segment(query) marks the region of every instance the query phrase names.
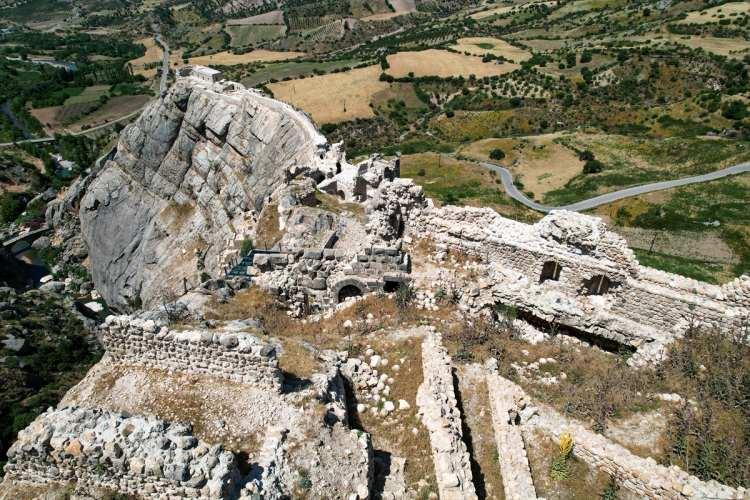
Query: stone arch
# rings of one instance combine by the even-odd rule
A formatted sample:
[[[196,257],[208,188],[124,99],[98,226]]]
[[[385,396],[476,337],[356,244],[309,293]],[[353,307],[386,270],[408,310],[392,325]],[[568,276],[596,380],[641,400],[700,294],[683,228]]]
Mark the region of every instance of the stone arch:
[[[557,261],[547,261],[543,264],[540,276],[539,283],[542,283],[548,280],[559,281],[561,271],[562,267]]]
[[[368,289],[367,285],[361,281],[356,279],[348,278],[340,281],[335,285],[333,290],[338,304],[350,297],[363,296]]]

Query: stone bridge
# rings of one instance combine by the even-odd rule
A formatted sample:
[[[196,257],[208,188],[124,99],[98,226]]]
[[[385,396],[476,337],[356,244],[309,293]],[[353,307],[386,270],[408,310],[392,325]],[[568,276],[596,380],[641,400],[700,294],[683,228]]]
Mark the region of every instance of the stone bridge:
[[[46,225],[37,229],[22,233],[17,235],[2,242],[2,248],[8,251],[13,255],[17,255],[27,250],[31,247],[31,243],[40,237],[51,231],[51,227]]]

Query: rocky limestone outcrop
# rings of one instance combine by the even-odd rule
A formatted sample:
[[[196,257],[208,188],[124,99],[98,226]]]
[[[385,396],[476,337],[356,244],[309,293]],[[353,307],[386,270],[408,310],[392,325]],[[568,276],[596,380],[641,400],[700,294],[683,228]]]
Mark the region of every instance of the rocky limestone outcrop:
[[[79,212],[83,236],[90,250],[92,275],[97,287],[110,305],[123,311],[159,303],[164,296],[178,295],[198,283],[205,274],[216,275],[222,270],[222,252],[238,233],[246,232],[269,195],[288,178],[290,172],[308,171],[321,167],[326,161],[326,142],[306,116],[287,105],[235,84],[202,82],[194,78],[180,78],[165,95],[150,103],[139,118],[122,132],[113,158],[91,182],[82,200]]]

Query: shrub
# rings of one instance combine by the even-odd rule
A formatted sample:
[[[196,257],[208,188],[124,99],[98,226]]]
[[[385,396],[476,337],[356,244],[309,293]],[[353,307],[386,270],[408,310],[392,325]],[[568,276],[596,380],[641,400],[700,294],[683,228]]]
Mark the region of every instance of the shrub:
[[[244,239],[242,243],[240,253],[243,257],[249,254],[253,249],[253,244],[252,240],[248,239]]]
[[[7,192],[0,195],[0,223],[8,223],[12,222],[24,211],[25,205],[24,195]]]
[[[410,284],[406,283],[401,283],[399,287],[396,292],[395,300],[398,308],[404,310],[410,305],[414,298],[415,294],[415,290]]]
[[[506,157],[504,151],[498,148],[497,148],[490,150],[489,157],[494,160],[500,160]]]
[[[727,102],[722,105],[722,116],[728,119],[735,120],[741,120],[748,116],[747,107],[745,103],[741,101],[736,100]]]
[[[585,162],[583,169],[583,173],[586,174],[598,173],[603,171],[604,167],[603,163],[596,159],[592,159]]]

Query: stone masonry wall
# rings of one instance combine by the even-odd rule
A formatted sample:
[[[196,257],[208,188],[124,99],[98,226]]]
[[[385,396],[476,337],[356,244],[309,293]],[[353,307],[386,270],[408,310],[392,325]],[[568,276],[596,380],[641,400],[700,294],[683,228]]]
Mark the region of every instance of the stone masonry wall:
[[[691,322],[718,327],[737,325],[750,316],[750,277],[744,276],[722,286],[708,284],[640,266],[622,238],[608,230],[601,219],[565,211],[553,212],[533,226],[506,219],[489,209],[446,207],[426,211],[413,223],[412,236],[429,237],[450,250],[458,250],[478,257],[490,267],[484,280],[486,286],[485,303],[503,301],[527,310],[544,319],[568,325],[636,347],[646,342],[670,340],[681,333]],[[585,288],[586,281],[605,276],[610,286],[600,295],[591,295]],[[557,263],[560,269],[558,278],[541,281],[543,266],[548,262]]]
[[[574,441],[573,454],[591,467],[605,472],[617,480],[618,484],[641,498],[660,499],[685,499],[689,498],[740,499],[746,498],[747,491],[742,488],[735,489],[712,480],[705,482],[675,466],[667,467],[657,464],[653,458],[645,458],[635,455],[625,448],[565,417],[551,408],[541,405],[534,408],[527,405],[523,408],[516,409],[521,418],[521,429],[536,428],[557,441],[564,433],[569,433]],[[527,401],[531,401],[520,386],[495,374],[499,383],[489,388],[496,393],[490,395],[490,399],[508,397]]]
[[[494,432],[502,475],[504,492],[506,500],[529,500],[537,498],[521,430],[519,423],[514,420],[517,418],[516,409],[519,399],[523,399],[523,393],[519,392],[506,390],[505,381],[497,374],[496,363],[489,365],[486,377]]]
[[[102,326],[102,342],[107,352],[114,361],[171,370],[210,375],[279,391],[282,379],[274,347],[259,340],[254,336],[244,333],[203,330],[195,331],[178,331],[158,326],[151,320],[146,321],[128,316],[109,316]]]
[[[75,482],[85,486],[106,488],[127,494],[150,498],[181,497],[204,498],[230,498],[235,492],[239,474],[234,455],[218,446],[210,446],[193,437],[189,426],[182,424],[171,424],[152,417],[132,417],[99,409],[68,407],[43,413],[28,427],[20,432],[17,440],[9,450],[5,474],[12,480],[38,483],[55,482]]]
[[[419,387],[416,400],[423,422],[429,433],[438,488],[440,498],[444,500],[469,500],[477,498],[472,478],[469,453],[463,440],[461,416],[457,403],[454,386],[451,359],[441,342],[441,334],[432,331],[425,338],[422,345],[423,382]]]

